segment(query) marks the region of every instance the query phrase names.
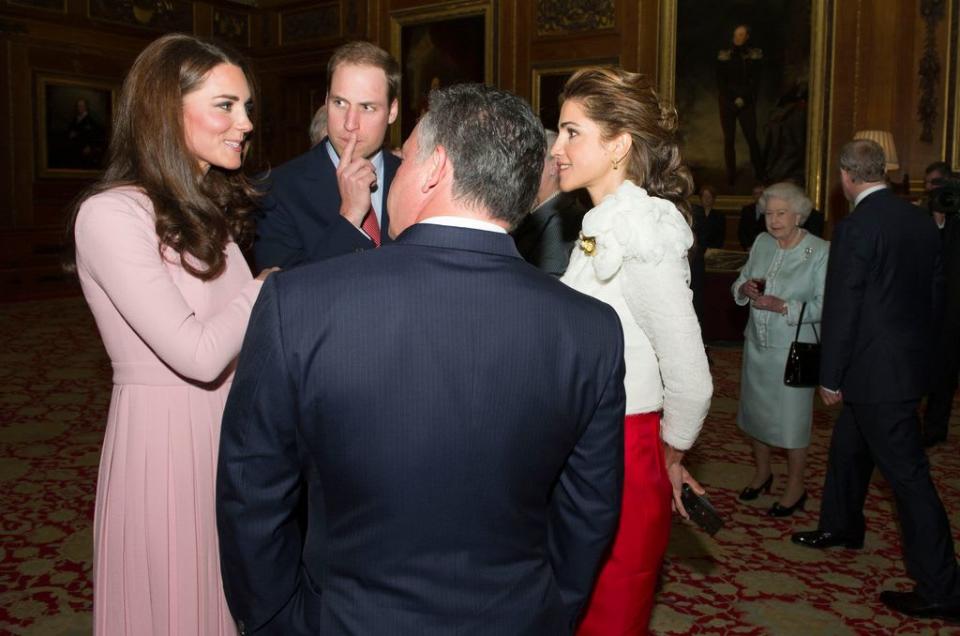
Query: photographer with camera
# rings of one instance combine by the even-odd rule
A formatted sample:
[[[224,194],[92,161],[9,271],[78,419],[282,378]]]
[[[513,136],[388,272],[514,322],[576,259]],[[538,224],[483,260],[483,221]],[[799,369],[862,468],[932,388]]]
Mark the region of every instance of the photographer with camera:
[[[953,178],[950,165],[942,161],[931,163],[926,169],[924,184],[926,204],[941,233],[942,257],[945,282],[944,295],[944,311],[942,327],[932,361],[931,378],[931,391],[928,395],[923,421],[923,443],[926,448],[946,440],[953,397],[958,385],[958,374],[960,370],[960,220],[956,214],[960,206],[960,187],[957,180]]]

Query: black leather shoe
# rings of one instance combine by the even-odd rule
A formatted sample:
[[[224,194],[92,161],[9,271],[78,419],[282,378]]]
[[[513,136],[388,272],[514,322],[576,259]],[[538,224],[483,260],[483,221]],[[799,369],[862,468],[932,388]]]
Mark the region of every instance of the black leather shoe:
[[[772,473],[761,485],[759,488],[746,487],[740,492],[739,499],[742,501],[748,501],[755,500],[759,495],[762,492],[769,494],[772,488],[773,477]]]
[[[821,530],[794,533],[791,539],[794,544],[820,549],[840,546],[852,549],[859,549],[863,547],[864,543],[863,537],[854,537]]]
[[[950,621],[960,621],[960,599],[943,602],[935,602],[927,601],[915,592],[888,591],[881,591],[880,599],[886,606],[897,612],[919,618],[937,618]]]
[[[775,502],[768,511],[768,516],[779,517],[786,517],[792,515],[797,509],[804,510],[807,497],[806,491],[804,491],[800,497],[790,506],[782,506],[779,502]]]

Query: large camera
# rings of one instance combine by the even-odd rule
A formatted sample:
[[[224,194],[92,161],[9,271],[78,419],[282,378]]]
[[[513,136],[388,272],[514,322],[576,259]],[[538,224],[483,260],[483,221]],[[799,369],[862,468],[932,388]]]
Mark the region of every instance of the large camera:
[[[960,212],[960,178],[945,178],[934,181],[935,188],[928,192],[928,205],[930,212],[937,212],[945,214],[955,214]]]

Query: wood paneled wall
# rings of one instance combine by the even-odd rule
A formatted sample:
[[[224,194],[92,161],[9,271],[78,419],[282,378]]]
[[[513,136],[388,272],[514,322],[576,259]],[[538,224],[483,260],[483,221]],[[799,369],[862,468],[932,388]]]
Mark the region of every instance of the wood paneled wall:
[[[906,175],[911,183],[911,192],[922,190],[923,173],[926,166],[937,160],[952,161],[955,169],[960,168],[956,153],[959,133],[956,118],[958,93],[957,32],[960,15],[960,1],[952,0],[943,1],[944,13],[935,28],[936,59],[940,69],[933,101],[936,106],[932,141],[921,141],[922,125],[918,116],[918,107],[921,93],[918,73],[926,42],[926,24],[921,13],[922,8],[933,3],[923,0],[888,2],[880,0],[837,0],[834,13],[833,81],[830,101],[827,189],[829,196],[828,209],[832,223],[846,215],[848,207],[840,190],[837,158],[840,149],[858,130],[875,129],[892,131],[901,169],[889,175],[894,182],[900,182]]]
[[[90,180],[39,177],[36,154],[38,114],[34,96],[37,75],[48,73],[120,82],[135,56],[159,31],[89,18],[89,6],[98,0],[64,0],[64,12],[28,8],[32,0],[0,0],[0,174],[0,300],[61,292],[65,289],[56,264],[67,205]],[[925,0],[828,0],[832,15],[831,81],[825,116],[828,214],[834,220],[847,212],[839,191],[835,155],[856,130],[874,127],[894,132],[902,169],[917,185],[928,162],[958,156],[956,35],[960,0],[947,0],[946,16],[936,24],[935,39],[940,72],[935,101],[938,106],[932,142],[920,141],[921,125],[916,115],[919,92],[918,68],[924,52],[926,24],[920,13]],[[191,4],[193,31],[206,36],[217,32],[223,12],[246,20],[245,49],[254,62],[260,85],[259,121],[253,159],[258,166],[276,165],[308,148],[307,131],[313,108],[323,100],[326,63],[332,50],[348,39],[365,38],[390,49],[390,21],[392,13],[433,5],[456,5],[463,0],[261,0],[255,7],[218,0],[204,0]],[[488,0],[494,13],[495,83],[530,99],[534,71],[568,66],[594,60],[618,60],[624,67],[657,76],[661,0]],[[538,10],[547,5],[555,8],[554,28],[580,7],[612,11],[612,22],[597,29],[553,28],[551,34],[538,34]]]

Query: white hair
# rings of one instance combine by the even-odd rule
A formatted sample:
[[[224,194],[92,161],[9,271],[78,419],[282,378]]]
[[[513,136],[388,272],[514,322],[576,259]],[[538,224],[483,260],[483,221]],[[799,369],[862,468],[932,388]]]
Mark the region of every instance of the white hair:
[[[767,187],[763,192],[757,203],[757,208],[760,215],[765,214],[769,200],[775,198],[785,200],[791,212],[799,216],[801,225],[806,222],[813,208],[812,202],[801,188],[791,182],[780,182]]]

